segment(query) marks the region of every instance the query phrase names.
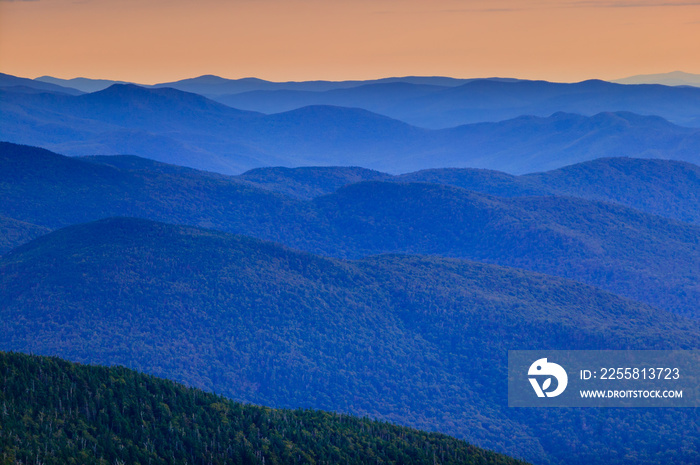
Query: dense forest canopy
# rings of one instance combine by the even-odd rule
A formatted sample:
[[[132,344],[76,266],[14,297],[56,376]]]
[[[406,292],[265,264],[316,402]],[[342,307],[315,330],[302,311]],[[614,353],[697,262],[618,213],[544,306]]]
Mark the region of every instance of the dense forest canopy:
[[[124,368],[79,365],[54,358],[0,352],[0,463],[9,465],[18,463],[69,464],[334,464],[435,464],[514,465],[525,463],[478,448],[446,435],[425,432],[367,419],[312,410],[281,410],[237,403],[222,397]]]

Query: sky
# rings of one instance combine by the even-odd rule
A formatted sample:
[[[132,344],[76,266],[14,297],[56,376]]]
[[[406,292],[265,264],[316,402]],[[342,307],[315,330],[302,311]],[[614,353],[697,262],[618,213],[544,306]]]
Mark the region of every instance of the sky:
[[[0,72],[31,78],[46,75],[63,78],[83,77],[121,80],[149,84],[211,74],[229,78],[255,77],[276,81],[325,79],[330,80],[362,79],[414,75],[438,75],[462,78],[498,76],[571,82],[594,78],[609,79],[679,70],[700,74],[700,1],[684,0],[277,0],[0,0]]]

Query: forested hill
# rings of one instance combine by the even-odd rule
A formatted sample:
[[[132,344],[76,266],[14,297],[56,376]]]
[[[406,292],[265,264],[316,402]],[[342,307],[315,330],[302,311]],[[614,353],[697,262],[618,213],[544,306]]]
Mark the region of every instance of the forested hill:
[[[310,252],[349,258],[385,253],[434,254],[513,266],[573,279],[669,310],[689,315],[697,314],[700,249],[700,225],[685,224],[606,203],[560,197],[505,198],[479,194],[461,188],[424,183],[360,182],[310,201],[294,199],[229,178],[177,167],[155,169],[144,166],[138,169],[105,165],[65,157],[40,149],[0,143],[0,216],[52,229],[62,226],[116,216],[140,217],[158,221],[204,227],[275,241]],[[372,178],[374,172],[345,170],[344,178]],[[693,196],[675,199],[682,205],[692,205]],[[17,225],[16,246],[24,237]]]
[[[309,410],[279,410],[237,403],[222,397],[120,367],[85,366],[53,358],[0,352],[0,463],[85,464],[308,464],[313,463],[342,464],[457,464],[492,465],[525,464],[520,461],[478,448],[455,438],[350,416]]]
[[[480,446],[544,464],[622,464],[698,464],[697,450],[687,445],[698,442],[697,415],[692,409],[606,409],[561,410],[553,421],[550,409],[517,409],[507,407],[507,352],[518,349],[692,349],[700,346],[700,322],[636,303],[579,283],[520,270],[445,258],[387,255],[355,261],[324,258],[255,239],[207,230],[122,218],[73,226],[48,234],[0,258],[0,349],[60,356],[76,362],[118,364],[216,392],[236,400],[275,407],[312,408],[349,413],[450,434]]]
[[[242,180],[250,184],[300,199],[309,199],[334,192],[346,185],[368,180],[444,184],[499,197],[548,196],[568,196],[616,203],[648,213],[691,223],[700,223],[700,166],[689,163],[669,160],[629,158],[618,157],[597,159],[546,172],[515,176],[500,171],[466,168],[429,169],[395,176],[376,171],[349,167],[258,168],[231,178]],[[161,164],[137,157],[104,156],[88,158],[94,161],[119,167],[159,170],[173,170],[172,165]]]

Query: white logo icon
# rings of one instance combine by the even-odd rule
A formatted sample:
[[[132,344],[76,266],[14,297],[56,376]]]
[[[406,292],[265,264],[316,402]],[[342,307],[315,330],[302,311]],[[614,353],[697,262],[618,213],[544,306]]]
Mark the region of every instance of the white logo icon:
[[[528,378],[538,397],[556,397],[563,393],[568,383],[568,377],[566,372],[559,364],[547,362],[547,358],[543,358],[534,362],[530,367],[528,371],[528,376],[547,376],[541,386],[536,378]],[[546,391],[551,387],[552,381],[552,377],[556,378],[557,382],[556,388],[552,391]]]

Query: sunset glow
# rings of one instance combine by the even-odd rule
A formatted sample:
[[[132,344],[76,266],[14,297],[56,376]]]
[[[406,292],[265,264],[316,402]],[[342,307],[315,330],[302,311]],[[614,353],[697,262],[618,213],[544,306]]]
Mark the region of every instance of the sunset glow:
[[[47,74],[62,78],[83,77],[117,79],[145,83],[163,82],[212,73],[229,78],[254,76],[270,80],[359,79],[409,75],[445,75],[457,77],[502,76],[559,81],[576,81],[591,78],[613,79],[635,74],[669,72],[677,69],[700,74],[700,1],[599,0],[581,1],[449,0],[425,1],[411,0],[173,0],[52,0],[14,1],[0,0],[0,72],[31,78]]]

